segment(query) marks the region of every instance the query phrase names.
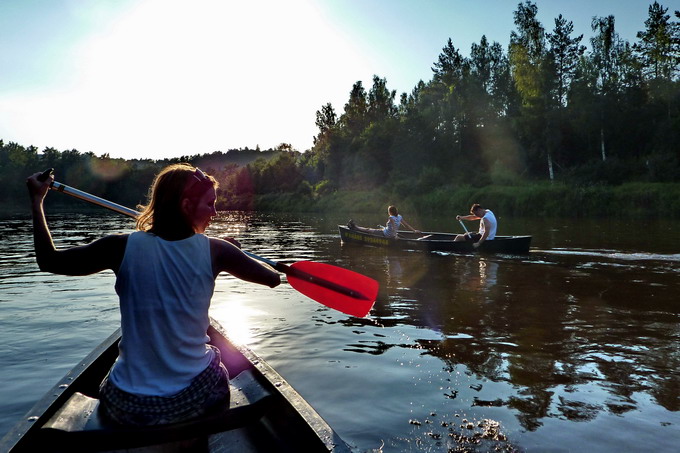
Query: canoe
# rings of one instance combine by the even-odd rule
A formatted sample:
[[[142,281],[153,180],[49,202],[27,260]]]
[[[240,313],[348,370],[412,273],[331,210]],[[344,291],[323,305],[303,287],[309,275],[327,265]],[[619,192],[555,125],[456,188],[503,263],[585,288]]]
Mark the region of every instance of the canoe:
[[[341,241],[345,243],[351,243],[402,250],[417,250],[438,251],[460,253],[473,253],[471,252],[510,254],[528,254],[532,236],[496,236],[494,240],[483,242],[476,250],[470,242],[453,242],[456,234],[437,232],[423,232],[417,233],[410,231],[399,231],[396,238],[388,238],[382,235],[378,235],[351,229],[343,225],[338,225]]]
[[[98,417],[97,407],[99,402],[96,398],[98,387],[117,357],[120,329],[114,333],[55,385],[0,442],[0,452],[31,452],[116,451],[132,449],[136,452],[201,451],[220,452],[281,452],[318,451],[351,452],[350,448],[307,402],[269,365],[248,348],[231,343],[224,330],[214,319],[208,333],[212,344],[221,349],[223,362],[229,371],[231,394],[229,406],[217,413],[186,422],[142,428],[126,427],[108,424]]]

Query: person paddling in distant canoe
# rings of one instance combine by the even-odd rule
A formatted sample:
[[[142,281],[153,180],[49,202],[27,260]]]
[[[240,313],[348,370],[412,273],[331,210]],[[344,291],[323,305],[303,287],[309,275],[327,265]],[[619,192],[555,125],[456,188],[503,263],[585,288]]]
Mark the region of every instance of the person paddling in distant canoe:
[[[381,235],[391,238],[396,238],[401,224],[416,232],[420,232],[409,225],[398,212],[397,208],[392,205],[388,207],[388,219],[385,227],[377,228],[369,228],[357,226],[352,219],[349,221],[348,226],[351,229],[372,234]]]
[[[476,234],[470,232],[456,236],[454,241],[458,242],[465,241],[469,241],[473,242],[473,247],[477,248],[483,243],[488,240],[494,240],[496,235],[497,225],[497,221],[495,216],[491,210],[484,208],[478,204],[473,204],[470,210],[470,215],[463,216],[457,215],[456,219],[460,221],[463,220],[471,221],[480,220],[479,230]]]
[[[120,424],[142,426],[179,422],[200,416],[225,404],[229,399],[228,373],[221,361],[219,350],[208,344],[209,308],[217,275],[224,271],[244,280],[273,287],[280,284],[279,274],[270,267],[249,257],[241,251],[237,242],[209,237],[204,234],[216,212],[215,208],[217,180],[188,164],[174,164],[163,169],[156,177],[149,191],[149,201],[136,221],[137,232],[106,236],[86,245],[56,250],[45,218],[43,202],[53,177],[42,182],[38,172],[26,179],[31,199],[36,259],[41,270],[64,275],[87,275],[111,268],[116,274],[115,289],[119,297],[122,329],[118,358],[100,388],[100,409],[104,416]]]

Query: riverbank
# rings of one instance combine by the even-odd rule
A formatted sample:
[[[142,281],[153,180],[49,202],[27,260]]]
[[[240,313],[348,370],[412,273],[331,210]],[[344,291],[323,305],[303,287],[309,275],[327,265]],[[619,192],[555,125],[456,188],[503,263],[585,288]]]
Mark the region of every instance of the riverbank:
[[[403,211],[413,214],[426,215],[450,212],[465,213],[472,203],[479,203],[507,216],[522,217],[527,216],[572,217],[580,218],[587,217],[640,218],[667,216],[680,219],[680,184],[668,183],[628,183],[617,186],[577,186],[562,184],[537,183],[532,184],[509,186],[498,185],[482,187],[443,187],[426,194],[408,193],[404,194],[384,188],[368,191],[337,191],[321,195],[310,193],[289,193],[258,195],[249,195],[218,201],[218,210],[234,210],[276,212],[320,212],[383,213],[388,205],[393,204]],[[87,212],[98,211],[102,208],[94,208],[79,200],[51,197],[47,199],[48,211],[73,210]],[[0,214],[4,217],[16,215],[30,215],[27,203],[18,203],[0,205]]]
[[[401,210],[422,215],[448,212],[465,213],[472,203],[479,203],[509,216],[588,217],[613,217],[634,218],[667,216],[680,219],[680,184],[664,183],[629,183],[616,186],[574,186],[562,184],[537,183],[517,186],[457,187],[444,187],[427,194],[398,194],[386,189],[371,191],[338,191],[318,197],[298,194],[270,194],[257,197],[252,204],[256,210],[276,212],[383,212],[389,204],[397,205]]]

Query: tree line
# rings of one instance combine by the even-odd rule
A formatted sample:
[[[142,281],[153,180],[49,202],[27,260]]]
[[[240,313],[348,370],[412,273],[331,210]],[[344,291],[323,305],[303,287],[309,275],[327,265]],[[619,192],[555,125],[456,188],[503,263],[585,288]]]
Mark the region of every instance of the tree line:
[[[450,38],[433,64],[431,81],[420,81],[409,94],[388,89],[387,80],[376,75],[368,91],[360,80],[354,83],[341,113],[329,102],[315,112],[318,131],[311,149],[301,153],[284,143],[271,150],[245,149],[159,160],[123,160],[70,150],[38,149],[0,141],[0,179],[5,190],[0,193],[0,204],[10,204],[24,198],[23,182],[27,174],[41,168],[56,167],[63,182],[131,206],[142,201],[155,172],[168,163],[183,161],[198,165],[219,180],[218,209],[253,209],[258,195],[286,194],[313,199],[338,191],[383,189],[401,196],[424,194],[459,187],[478,187],[548,181],[579,185],[615,185],[626,182],[680,182],[680,10],[672,16],[658,1],[651,4],[633,44],[621,38],[616,30],[614,16],[592,18],[593,35],[587,48],[582,35],[574,36],[573,23],[559,14],[549,31],[537,19],[538,5],[525,0],[514,12],[514,26],[507,48],[482,36],[465,57]]]
[[[409,94],[403,93],[396,105],[396,92],[388,90],[386,80],[376,76],[367,92],[361,81],[355,83],[340,116],[331,104],[324,105],[315,115],[319,132],[309,159],[315,162],[318,176],[338,188],[392,186],[399,193],[428,192],[439,186],[506,184],[529,180],[559,180],[582,184],[616,184],[628,181],[678,182],[680,175],[680,12],[675,10],[674,21],[662,5],[654,1],[634,43],[622,39],[616,31],[614,16],[593,18],[589,51],[584,44],[582,35],[574,36],[573,23],[560,14],[550,32],[537,20],[538,5],[529,1],[519,4],[513,16],[516,29],[512,31],[507,48],[482,36],[465,57],[450,38],[432,67],[433,78],[427,83],[421,81]]]
[[[6,143],[0,139],[0,186],[4,188],[0,193],[0,211],[10,212],[26,206],[27,199],[25,181],[30,174],[50,168],[55,169],[55,179],[62,183],[123,205],[133,207],[145,203],[148,189],[156,174],[167,165],[184,162],[197,166],[217,179],[220,184],[218,191],[218,209],[254,209],[254,195],[268,192],[275,185],[278,191],[290,191],[296,182],[290,175],[285,163],[295,164],[297,153],[289,144],[280,144],[277,148],[265,150],[244,148],[201,155],[190,155],[158,160],[112,158],[108,155],[98,156],[91,152],[82,153],[75,149],[62,151],[49,147],[40,152],[35,146],[23,146],[13,142]],[[82,202],[65,197],[48,197],[47,204],[86,207]]]

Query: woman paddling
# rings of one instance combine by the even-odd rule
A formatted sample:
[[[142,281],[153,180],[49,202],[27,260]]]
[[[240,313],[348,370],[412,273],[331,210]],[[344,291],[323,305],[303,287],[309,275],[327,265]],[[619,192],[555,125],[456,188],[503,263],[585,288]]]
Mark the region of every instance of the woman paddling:
[[[377,229],[357,226],[352,219],[348,222],[348,228],[371,234],[379,234],[391,238],[396,238],[400,227],[402,224],[409,228],[415,232],[420,232],[408,224],[398,212],[396,206],[388,206],[388,219],[385,226]]]
[[[204,234],[215,212],[217,181],[189,164],[175,164],[165,168],[156,177],[149,191],[149,201],[138,218],[136,233],[106,236],[86,245],[56,250],[45,219],[43,202],[53,177],[41,182],[38,172],[27,179],[32,206],[36,259],[41,270],[64,275],[88,275],[111,268],[117,274],[115,287],[120,303],[122,334],[118,358],[100,388],[100,407],[104,414],[117,423],[142,426],[177,422],[197,417],[229,400],[228,376],[217,349],[208,344],[209,308],[217,275],[224,271],[244,280],[273,287],[280,284],[279,273],[247,256],[236,246],[225,240],[209,237]]]

